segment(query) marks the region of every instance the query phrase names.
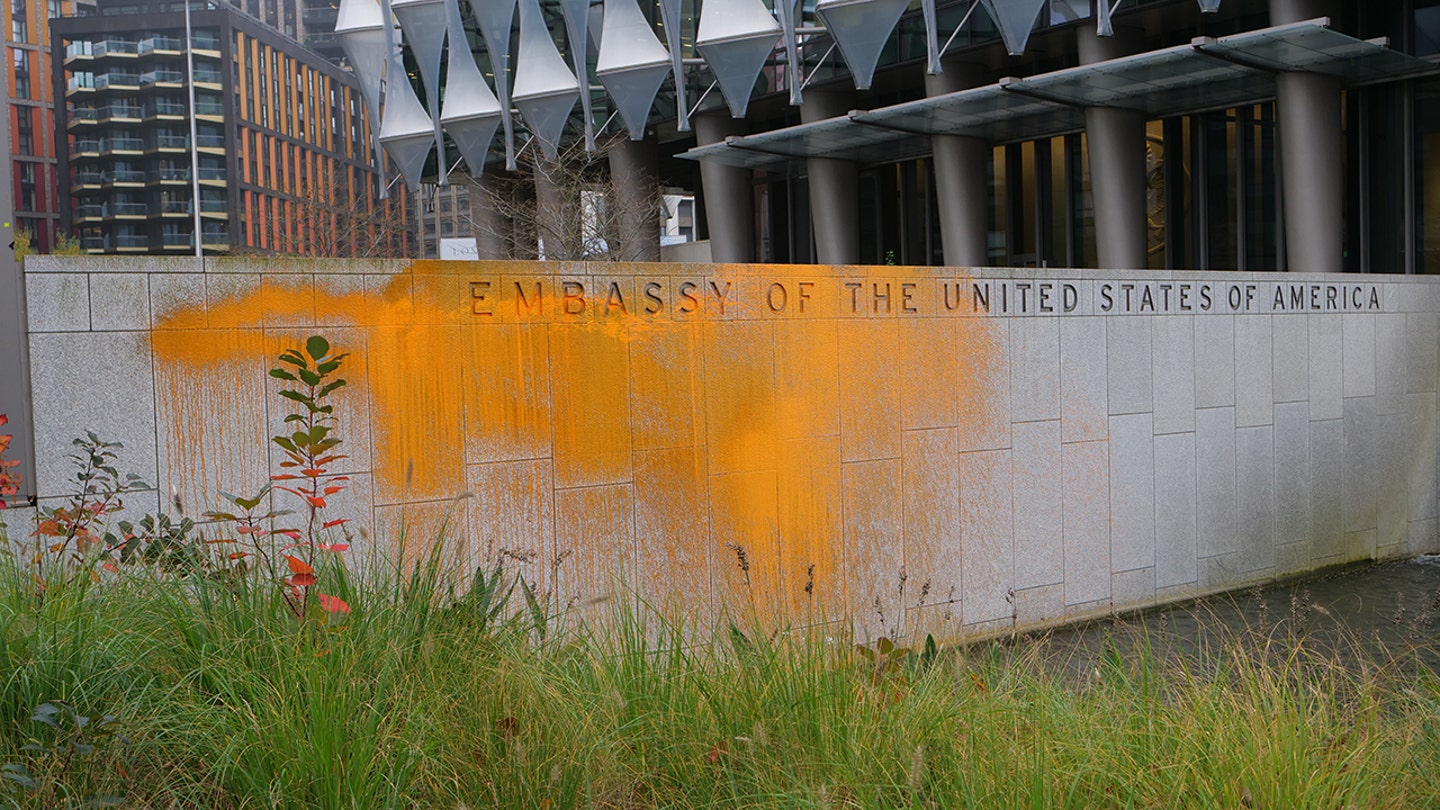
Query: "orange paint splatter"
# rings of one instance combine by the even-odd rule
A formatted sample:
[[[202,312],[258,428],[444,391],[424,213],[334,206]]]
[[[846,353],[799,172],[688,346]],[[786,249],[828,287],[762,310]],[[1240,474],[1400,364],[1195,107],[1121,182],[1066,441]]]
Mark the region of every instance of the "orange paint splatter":
[[[284,412],[265,373],[280,350],[318,331],[352,357],[341,371],[352,387],[340,393],[340,425],[355,471],[373,473],[372,503],[389,516],[403,503],[442,503],[473,488],[477,496],[446,529],[483,556],[505,549],[525,559],[536,580],[562,590],[609,588],[615,578],[653,598],[754,604],[779,614],[864,610],[853,602],[877,586],[848,585],[889,555],[904,564],[902,537],[867,538],[865,548],[847,550],[843,471],[849,462],[899,457],[905,429],[983,430],[996,419],[990,399],[999,345],[988,319],[957,317],[938,311],[894,321],[849,316],[845,277],[828,268],[731,267],[605,266],[617,276],[564,275],[565,266],[534,263],[419,262],[393,276],[274,274],[243,293],[163,314],[151,334],[167,461],[196,499],[262,482],[269,467],[267,437],[278,430]],[[928,270],[886,269],[927,283]],[[735,548],[744,549],[750,570],[741,570]],[[609,565],[605,573],[576,570]]]

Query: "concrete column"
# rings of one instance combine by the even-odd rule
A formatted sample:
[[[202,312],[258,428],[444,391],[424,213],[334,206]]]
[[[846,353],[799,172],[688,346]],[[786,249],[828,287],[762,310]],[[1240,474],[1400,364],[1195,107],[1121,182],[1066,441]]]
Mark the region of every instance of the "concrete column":
[[[1282,72],[1276,76],[1278,141],[1283,204],[1287,269],[1299,272],[1341,272],[1343,268],[1343,242],[1344,148],[1342,132],[1341,86],[1338,80],[1318,73]],[[1270,0],[1272,26],[1328,15],[1334,8],[1322,0]]]
[[[755,261],[754,200],[751,171],[711,161],[701,161],[701,191],[706,213],[712,261],[724,263],[746,263]],[[724,141],[727,136],[744,134],[748,131],[744,121],[732,118],[726,110],[699,114],[691,120],[700,146]]]
[[[1102,269],[1142,269],[1148,267],[1145,118],[1142,112],[1113,108],[1087,107],[1085,113],[1089,171],[1094,209],[1098,263]],[[1115,37],[1098,37],[1089,28],[1077,32],[1081,64],[1103,61],[1135,52],[1140,47],[1138,31],[1117,29]]]
[[[476,243],[478,258],[490,260],[511,258],[511,222],[499,203],[495,181],[487,177],[473,178],[466,176],[463,181],[467,189],[473,233]],[[457,182],[458,175],[452,175],[452,182]]]
[[[658,218],[659,200],[657,143],[649,137],[642,141],[634,141],[627,138],[616,141],[608,150],[612,192],[615,197],[614,225],[619,244],[611,256],[623,261],[660,261],[660,249]]]
[[[982,139],[970,136],[948,135],[931,135],[931,143],[944,259],[947,265],[976,267],[988,264],[988,161],[992,146]],[[926,76],[926,94],[931,97],[979,86],[986,79],[978,65],[945,62],[943,74]]]
[[[858,169],[853,162],[839,159],[807,157],[807,168],[812,228],[816,245],[817,261],[822,264],[854,264],[860,261],[858,189]],[[805,93],[801,109],[802,122],[809,123],[845,115],[852,109],[853,99],[850,93],[811,90]]]

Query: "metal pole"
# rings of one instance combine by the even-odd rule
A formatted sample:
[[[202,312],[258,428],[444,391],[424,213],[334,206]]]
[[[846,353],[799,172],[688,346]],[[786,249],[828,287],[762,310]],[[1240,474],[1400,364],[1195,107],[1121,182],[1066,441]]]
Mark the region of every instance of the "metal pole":
[[[193,36],[190,7],[192,0],[185,0],[184,9],[186,44],[187,83],[189,106],[189,129],[192,170],[192,209],[193,221],[192,239],[197,259],[203,256],[202,235],[201,231],[200,190],[198,174],[198,148],[193,53]]]

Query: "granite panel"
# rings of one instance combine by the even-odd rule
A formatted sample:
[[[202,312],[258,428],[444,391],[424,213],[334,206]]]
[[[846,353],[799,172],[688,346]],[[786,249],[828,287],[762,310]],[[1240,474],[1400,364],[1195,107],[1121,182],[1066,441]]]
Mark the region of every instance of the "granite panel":
[[[1344,526],[1347,533],[1374,529],[1377,524],[1377,504],[1379,461],[1377,452],[1378,420],[1374,396],[1348,398],[1344,400],[1343,503]]]
[[[1010,450],[968,452],[959,454],[959,474],[961,489],[961,562],[963,573],[963,622],[968,626],[990,621],[1007,620],[1013,616],[1010,595],[1014,588],[1014,568],[1016,564],[1013,529],[1012,466]]]
[[[1344,412],[1343,400],[1345,389],[1342,363],[1335,360],[1342,357],[1342,316],[1334,314],[1308,315],[1309,341],[1309,397],[1312,420],[1342,419]]]
[[[1311,487],[1310,491],[1312,542],[1311,557],[1317,561],[1337,561],[1344,544],[1344,518],[1345,476],[1343,467],[1346,441],[1343,419],[1312,421],[1310,427]]]
[[[1236,379],[1235,389],[1236,397],[1235,419],[1237,427],[1272,424],[1273,390],[1273,366],[1271,322],[1272,315],[1242,315],[1235,317]]]
[[[1275,403],[1289,403],[1309,400],[1309,316],[1296,314],[1273,315],[1271,321],[1272,333],[1273,395]]]
[[[846,463],[842,465],[842,494],[844,517],[844,552],[845,588],[851,617],[875,639],[882,636],[894,638],[902,632],[903,609],[908,577],[905,562],[902,523],[902,502],[895,496],[900,484],[900,459],[883,459],[874,461]]]
[[[899,321],[899,356],[910,360],[899,364],[899,384],[901,423],[906,430],[957,426],[959,422],[958,405],[961,382],[960,373],[959,331],[954,318],[904,318]]]
[[[1237,484],[1236,523],[1239,545],[1239,565],[1247,576],[1274,568],[1275,563],[1276,525],[1277,519],[1274,477],[1275,455],[1273,428],[1269,426],[1237,428],[1235,455]]]
[[[1274,463],[1276,542],[1280,544],[1308,543],[1311,536],[1311,521],[1310,496],[1312,481],[1310,461],[1310,427],[1308,402],[1276,404],[1274,422]]]
[[[899,458],[901,420],[899,389],[900,381],[898,357],[899,345],[899,322],[893,318],[842,320],[839,325],[840,356],[846,359],[840,382],[841,449],[843,461]]]
[[[1436,392],[1437,387],[1437,372],[1440,368],[1440,316],[1432,311],[1406,314],[1407,361],[1406,366],[1407,392],[1412,393]]]
[[[952,589],[963,591],[961,500],[957,431],[953,429],[907,431],[903,438],[903,465],[900,491],[903,508],[904,566],[908,576],[904,602],[907,607],[917,607],[936,602]]]
[[[1232,406],[1236,404],[1235,379],[1235,357],[1236,353],[1234,315],[1211,315],[1196,318],[1194,322],[1195,342],[1195,407],[1208,408]]]
[[[1066,604],[1077,605],[1111,598],[1110,502],[1108,442],[1084,442],[1064,445],[1063,497],[1064,501],[1064,579]]]
[[[1350,313],[1339,316],[1342,321],[1343,393],[1346,398],[1369,397],[1376,395],[1376,315],[1367,313]]]
[[[1437,496],[1437,470],[1436,459],[1440,449],[1437,445],[1437,396],[1432,392],[1407,395],[1407,416],[1406,437],[1413,444],[1409,477],[1410,494],[1409,499],[1409,520],[1424,520],[1440,516],[1440,500]]]
[[[96,331],[127,331],[148,329],[150,323],[148,278],[141,274],[98,273],[90,277],[90,328]]]
[[[1013,427],[1013,513],[1014,517],[1015,583],[1020,589],[1062,582],[1065,575],[1063,536],[1065,526],[1062,501],[1062,457],[1061,430],[1059,421],[1016,423]]]
[[[1186,315],[1153,318],[1154,390],[1154,433],[1174,433],[1194,430],[1196,364],[1195,359],[1195,317]]]
[[[1108,401],[1111,414],[1150,412],[1153,407],[1152,372],[1153,366],[1151,328],[1151,316],[1127,316],[1107,319],[1108,375]]]
[[[1402,313],[1383,313],[1375,315],[1376,389],[1376,405],[1378,415],[1405,413],[1405,395],[1407,391],[1407,375],[1408,357],[1406,320],[1408,316]]]
[[[1156,438],[1153,433],[1153,417],[1149,414],[1118,415],[1110,418],[1109,480],[1110,484],[1111,570],[1117,572],[1154,567],[1157,541],[1155,506],[1156,500],[1156,467],[1155,452]]]
[[[1061,418],[1062,440],[1066,442],[1102,440],[1106,437],[1108,408],[1107,397],[1107,332],[1104,319],[1096,317],[1076,317],[1059,319],[1060,334]]]
[[[38,273],[30,272],[25,274],[25,298],[30,332],[86,332],[91,328],[89,276],[77,273]]]
[[[1235,460],[1235,437],[1234,408],[1211,408],[1197,411],[1196,450],[1197,515],[1197,555],[1202,558],[1231,554],[1239,550],[1236,522],[1237,475]]]
[[[1053,318],[1014,318],[1009,320],[1010,342],[1010,368],[1011,420],[1016,423],[1060,419],[1061,397],[1060,349],[1060,320]]]

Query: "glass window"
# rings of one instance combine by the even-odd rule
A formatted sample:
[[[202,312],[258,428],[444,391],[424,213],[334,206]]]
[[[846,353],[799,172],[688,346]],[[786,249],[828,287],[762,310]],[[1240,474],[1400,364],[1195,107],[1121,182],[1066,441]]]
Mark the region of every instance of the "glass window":
[[[27,106],[15,105],[16,125],[17,139],[15,147],[17,154],[24,155],[34,155],[33,122],[33,108]]]
[[[12,12],[12,40],[19,43],[28,43],[28,12],[25,0],[11,0]]]
[[[29,53],[23,49],[12,48],[11,53],[14,75],[14,97],[18,99],[31,99],[29,60]]]

